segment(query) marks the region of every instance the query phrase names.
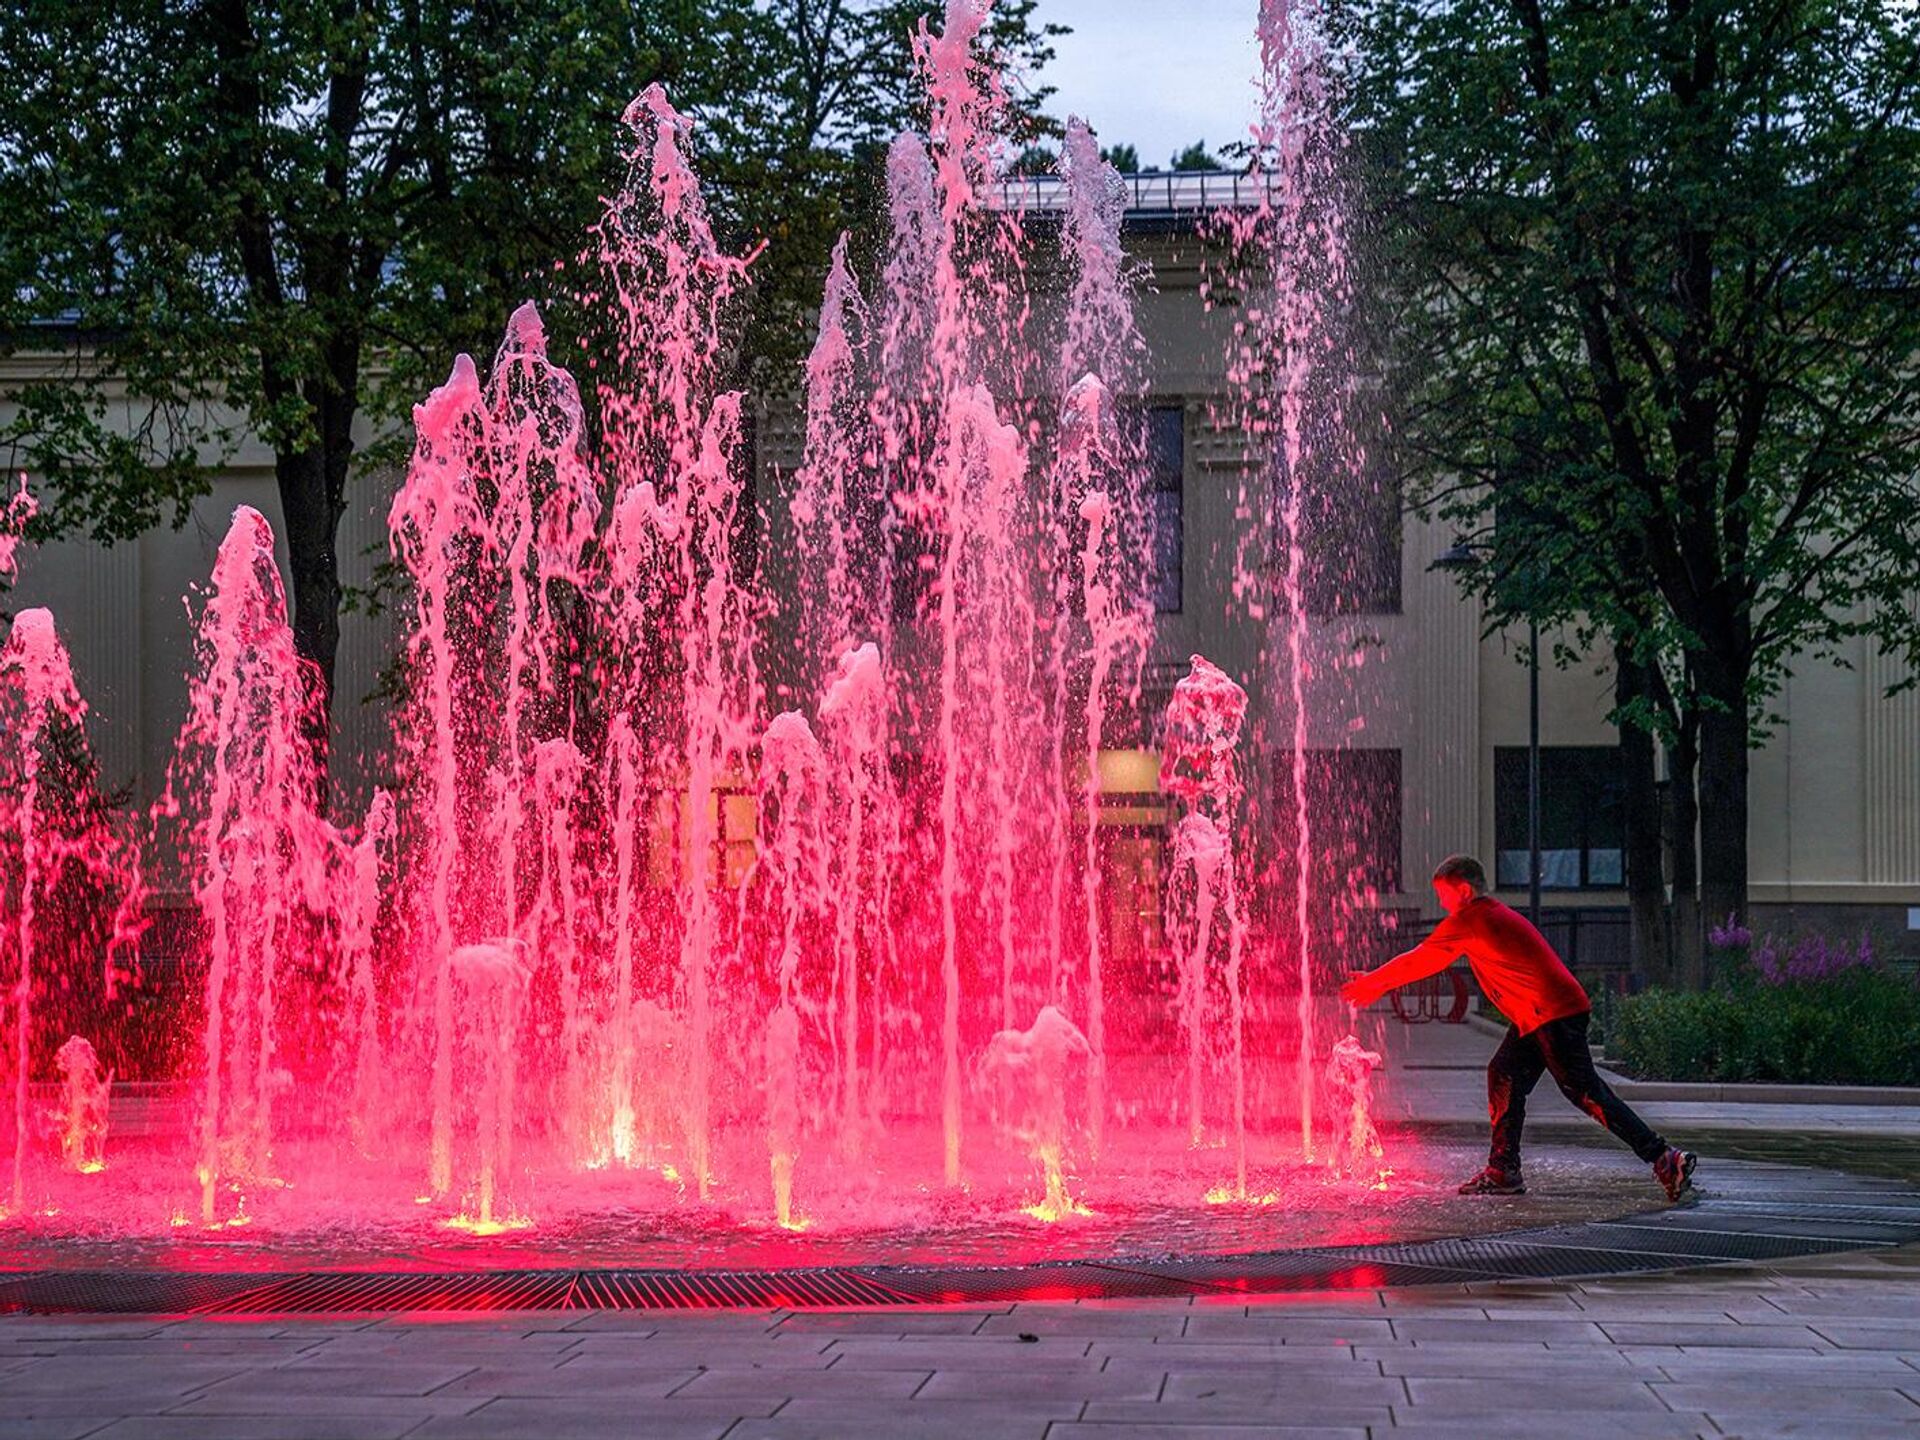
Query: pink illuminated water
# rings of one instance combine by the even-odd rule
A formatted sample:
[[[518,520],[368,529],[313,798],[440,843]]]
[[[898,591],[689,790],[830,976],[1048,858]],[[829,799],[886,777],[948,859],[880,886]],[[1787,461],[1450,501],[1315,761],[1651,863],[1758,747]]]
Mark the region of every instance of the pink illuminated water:
[[[1261,633],[1261,667],[1233,676],[1196,655],[1159,722],[1143,689],[1155,631],[1144,401],[1151,387],[1120,230],[1123,189],[1084,122],[1067,127],[1059,224],[986,204],[1002,162],[1002,82],[982,48],[986,0],[955,0],[914,39],[930,122],[889,149],[887,245],[866,281],[835,246],[803,385],[800,460],[769,506],[754,446],[767,415],[729,382],[734,327],[753,269],[715,235],[691,160],[693,126],[654,85],[627,109],[628,173],[573,266],[565,303],[588,315],[592,359],[564,355],[533,303],[516,310],[489,365],[464,355],[414,413],[414,453],[387,519],[402,591],[393,750],[383,786],[356,822],[325,811],[310,749],[313,677],[296,657],[267,520],[239,509],[199,608],[189,714],[153,828],[166,873],[190,912],[193,995],[169,1021],[192,1040],[108,1152],[105,1066],[83,1037],[67,1042],[60,1154],[96,1171],[98,1208],[61,1182],[75,1225],[539,1233],[586,1215],[702,1217],[800,1235],[941,1225],[978,1214],[1073,1226],[1155,1202],[1242,1208],[1376,1181],[1365,1049],[1315,1043],[1299,483],[1270,511],[1258,487],[1306,465],[1315,336],[1315,292],[1270,248],[1234,360],[1257,459],[1241,482],[1246,525],[1274,524],[1275,552],[1243,546],[1232,619]],[[47,982],[34,901],[75,833],[39,821],[40,725],[84,718],[50,623],[29,612],[14,623],[6,672],[24,720],[0,740],[25,878],[7,896],[16,971],[14,1212],[31,1202],[35,1014]],[[1312,177],[1289,161],[1316,57],[1270,2],[1261,144],[1289,197]],[[1116,797],[1110,771],[1157,749],[1160,795]],[[1167,810],[1159,845],[1109,818],[1119,798]],[[1291,234],[1286,199],[1246,222],[1253,241]],[[1263,345],[1296,357],[1288,385],[1268,387]],[[1249,577],[1263,564],[1283,575],[1280,604]],[[1283,829],[1294,864],[1269,858]]]

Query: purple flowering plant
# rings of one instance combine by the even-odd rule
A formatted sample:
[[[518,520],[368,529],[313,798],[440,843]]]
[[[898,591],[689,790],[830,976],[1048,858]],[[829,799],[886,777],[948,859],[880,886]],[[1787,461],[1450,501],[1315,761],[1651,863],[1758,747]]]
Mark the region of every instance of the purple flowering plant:
[[[1768,931],[1756,941],[1752,931],[1730,915],[1725,923],[1709,927],[1709,943],[1713,950],[1744,953],[1752,973],[1769,987],[1825,981],[1850,970],[1871,967],[1877,962],[1870,938],[1864,929],[1852,945],[1817,932],[1807,934],[1790,943]]]

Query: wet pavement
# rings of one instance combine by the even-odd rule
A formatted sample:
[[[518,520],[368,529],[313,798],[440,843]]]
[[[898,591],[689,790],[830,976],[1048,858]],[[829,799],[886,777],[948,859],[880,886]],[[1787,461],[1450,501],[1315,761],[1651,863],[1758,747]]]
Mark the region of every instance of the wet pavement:
[[[1777,1107],[1751,1107],[1733,1125],[1718,1106],[1673,1102],[1645,1107],[1670,1134],[1703,1150],[1701,1205],[1648,1206],[1643,1169],[1552,1094],[1537,1105],[1530,1197],[1495,1201],[1478,1215],[1548,1238],[1397,1245],[1398,1279],[1426,1270],[1431,1284],[1372,1283],[1356,1265],[1342,1272],[1343,1289],[1224,1294],[1215,1280],[1187,1295],[1100,1300],[707,1309],[193,1318],[18,1315],[0,1319],[0,1440],[113,1436],[324,1440],[632,1434],[665,1437],[1033,1437],[1038,1440],[1232,1440],[1247,1436],[1775,1436],[1920,1437],[1920,1248],[1900,1242],[1920,1207],[1920,1128],[1875,1106],[1792,1106],[1791,1125],[1769,1132]],[[1433,1026],[1400,1038],[1386,1093],[1405,1098],[1400,1120],[1430,1137],[1437,1159],[1471,1163],[1482,1118],[1476,1093],[1490,1037]],[[1641,1254],[1644,1264],[1691,1266],[1648,1273],[1481,1280],[1448,1276],[1440,1264],[1587,1265],[1578,1248],[1550,1238],[1571,1229]],[[1557,1199],[1590,1197],[1600,1184],[1617,1220],[1547,1219]],[[1819,1233],[1860,1249],[1797,1255]]]

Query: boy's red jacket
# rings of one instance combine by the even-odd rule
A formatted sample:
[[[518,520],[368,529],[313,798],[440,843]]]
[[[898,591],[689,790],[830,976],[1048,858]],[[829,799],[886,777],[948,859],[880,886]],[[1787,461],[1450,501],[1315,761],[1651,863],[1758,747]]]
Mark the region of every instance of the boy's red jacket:
[[[1368,974],[1382,992],[1440,972],[1464,954],[1483,994],[1524,1035],[1553,1020],[1589,1012],[1589,996],[1537,929],[1522,915],[1490,896],[1474,897],[1451,916],[1445,917],[1425,941]]]

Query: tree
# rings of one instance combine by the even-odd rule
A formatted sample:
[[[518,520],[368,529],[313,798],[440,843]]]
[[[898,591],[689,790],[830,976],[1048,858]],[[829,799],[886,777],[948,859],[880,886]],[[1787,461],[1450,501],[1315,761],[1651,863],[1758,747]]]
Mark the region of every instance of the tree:
[[[1676,855],[1698,853],[1700,906],[1711,920],[1746,911],[1747,764],[1788,661],[1862,634],[1911,656],[1920,648],[1908,592],[1920,555],[1920,366],[1920,17],[1909,7],[1828,0],[1636,0],[1601,7],[1568,0],[1509,0],[1497,6],[1353,0],[1337,23],[1354,59],[1348,100],[1386,210],[1382,247],[1394,309],[1399,454],[1420,504],[1490,536],[1494,558],[1476,576],[1495,623],[1530,613],[1569,624],[1625,662],[1616,719],[1660,738],[1683,763],[1697,740],[1697,829],[1675,837]],[[1698,935],[1685,935],[1681,958],[1697,962]],[[1629,746],[1629,760],[1644,773],[1652,753]]]
[[[755,371],[764,379],[812,345],[811,325],[832,245],[844,229],[879,234],[886,144],[901,130],[921,123],[921,87],[913,56],[913,39],[922,24],[939,28],[941,0],[741,0],[753,28],[751,74],[691,108],[701,121],[694,144],[716,222],[742,249],[763,238],[768,246],[753,267],[755,307],[740,358],[742,378]],[[996,0],[982,38],[1011,77],[1006,118],[1010,157],[1061,133],[1044,108],[1053,90],[1038,82],[1064,26],[1034,23],[1037,0]]]
[[[1023,148],[1008,167],[1007,173],[1014,176],[1027,177],[1051,175],[1057,171],[1060,161],[1056,152],[1043,144],[1033,144]]]
[[[66,364],[11,396],[18,413],[0,434],[47,493],[40,536],[80,532],[108,542],[184,516],[247,430],[270,445],[284,514],[297,643],[332,689],[342,595],[336,537],[356,459],[355,424],[366,423],[397,454],[407,408],[443,375],[455,350],[491,351],[513,306],[549,292],[555,262],[573,253],[620,168],[620,112],[653,80],[702,122],[699,144],[715,182],[714,213],[742,243],[767,238],[749,354],[797,354],[799,321],[814,300],[832,235],[866,201],[872,151],[914,113],[909,32],[938,9],[932,0],[516,0],[472,6],[441,1],[301,0],[297,3],[29,0],[0,19],[0,175],[11,201],[0,220],[0,346],[43,350],[56,332],[71,345]],[[1051,53],[1024,0],[998,11],[988,33],[1012,63],[1036,70]],[[1039,90],[1014,108],[1016,125],[1038,134]]]
[[[1174,171],[1215,171],[1223,168],[1221,160],[1208,151],[1205,140],[1194,142],[1170,158],[1169,168]]]
[[[1136,174],[1142,172],[1137,147],[1131,144],[1117,144],[1101,149],[1101,158],[1121,174]]]

